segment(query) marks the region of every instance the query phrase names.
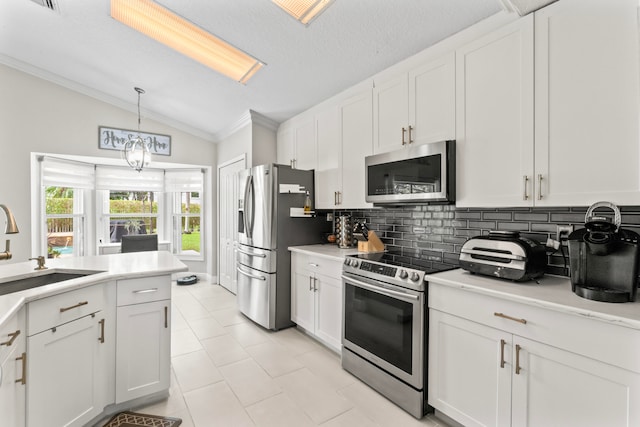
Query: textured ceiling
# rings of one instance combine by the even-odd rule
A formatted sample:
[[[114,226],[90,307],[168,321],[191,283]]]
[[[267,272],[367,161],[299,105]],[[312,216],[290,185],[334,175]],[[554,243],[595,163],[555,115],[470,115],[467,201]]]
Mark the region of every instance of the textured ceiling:
[[[100,98],[120,104],[134,112],[137,99],[133,87],[138,85],[147,91],[142,100],[143,116],[166,120],[172,125],[213,140],[240,119],[251,109],[279,123],[384,69],[469,26],[499,11],[499,0],[337,0],[307,28],[297,22],[269,0],[158,0],[162,5],[268,64],[245,85],[241,85],[111,19],[109,0],[56,0],[60,11],[55,13],[29,0],[0,0],[0,62],[37,69],[55,81],[68,81]]]

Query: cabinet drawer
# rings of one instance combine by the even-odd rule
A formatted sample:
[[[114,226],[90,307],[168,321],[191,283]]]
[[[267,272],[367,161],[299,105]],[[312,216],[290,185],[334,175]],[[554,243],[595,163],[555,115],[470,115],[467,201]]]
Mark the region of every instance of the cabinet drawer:
[[[170,299],[171,297],[171,279],[168,274],[163,276],[158,276],[121,280],[117,281],[117,306],[135,304]]]
[[[7,355],[23,341],[27,331],[24,328],[24,310],[21,310],[0,327],[0,364],[4,361]]]
[[[105,287],[110,285],[106,284],[94,285],[31,302],[28,305],[27,327],[29,336],[50,328],[57,326],[104,309],[106,304]]]
[[[314,256],[298,253],[292,253],[292,267],[293,271],[306,271],[312,273],[316,273],[337,279],[340,279],[342,270],[342,260],[337,260],[324,257]]]
[[[570,312],[563,312],[561,307],[556,310],[476,293],[462,289],[442,286],[432,282],[429,285],[429,308],[434,309],[457,316],[519,336],[557,347],[636,372],[640,373],[640,360],[637,356],[640,345],[640,330],[617,325],[614,321],[609,322]]]

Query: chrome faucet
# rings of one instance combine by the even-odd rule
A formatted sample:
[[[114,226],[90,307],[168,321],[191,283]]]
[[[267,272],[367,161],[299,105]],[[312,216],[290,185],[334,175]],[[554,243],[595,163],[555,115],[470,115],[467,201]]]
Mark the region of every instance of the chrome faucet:
[[[4,209],[7,219],[7,223],[5,229],[5,234],[15,234],[19,233],[19,231],[14,217],[11,211],[8,207],[3,204],[0,204],[0,208]],[[8,238],[6,241],[6,247],[5,251],[0,253],[0,260],[8,260],[12,258],[12,255],[10,251],[10,241]]]

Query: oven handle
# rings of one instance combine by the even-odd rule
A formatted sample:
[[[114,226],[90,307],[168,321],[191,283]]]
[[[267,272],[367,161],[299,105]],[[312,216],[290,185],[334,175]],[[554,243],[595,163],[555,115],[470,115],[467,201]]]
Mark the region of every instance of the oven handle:
[[[405,300],[410,302],[419,300],[419,296],[414,295],[396,291],[377,286],[349,277],[342,275],[343,280],[350,282],[358,286],[372,291],[381,294],[391,297]]]

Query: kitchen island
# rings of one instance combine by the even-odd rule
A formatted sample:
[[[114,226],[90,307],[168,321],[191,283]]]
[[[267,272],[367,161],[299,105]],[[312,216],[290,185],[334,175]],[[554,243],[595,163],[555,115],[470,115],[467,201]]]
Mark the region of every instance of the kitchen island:
[[[167,251],[144,252],[46,260],[47,270],[34,270],[35,261],[0,265],[0,411],[3,415],[3,425],[18,426],[63,425],[76,426],[91,425],[103,417],[122,410],[168,397],[170,367],[171,274],[188,270],[185,265]],[[7,294],[9,288],[56,276],[60,278],[73,278]]]

